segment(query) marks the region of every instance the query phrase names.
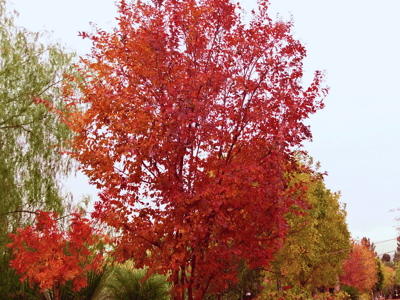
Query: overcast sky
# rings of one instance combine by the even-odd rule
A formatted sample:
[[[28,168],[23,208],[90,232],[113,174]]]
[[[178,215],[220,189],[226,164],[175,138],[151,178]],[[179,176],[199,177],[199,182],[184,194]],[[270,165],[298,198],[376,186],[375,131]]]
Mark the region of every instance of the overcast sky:
[[[306,143],[305,148],[314,159],[321,162],[322,170],[327,171],[326,184],[332,191],[341,191],[341,201],[347,205],[347,223],[354,238],[369,237],[374,242],[396,238],[397,234],[396,228],[399,224],[394,220],[400,213],[388,211],[400,207],[400,157],[399,153],[400,139],[400,101],[399,89],[400,85],[399,30],[398,13],[400,9],[400,0],[390,0],[372,1],[366,0],[271,0],[270,17],[275,19],[278,12],[283,19],[288,20],[292,14],[294,21],[293,33],[307,48],[307,57],[304,62],[306,72],[304,82],[309,83],[315,70],[327,70],[327,84],[331,89],[325,102],[326,107],[312,116],[308,123],[311,127],[314,138],[312,143]],[[90,31],[90,21],[106,31],[116,26],[117,11],[113,0],[12,0],[13,8],[21,14],[16,23],[33,31],[47,30],[52,31],[54,38],[81,55],[90,51],[91,43],[78,37],[78,31]],[[87,194],[96,195],[95,188],[87,185],[87,179],[80,176],[67,182],[76,196]],[[377,244],[378,253],[395,250],[396,241]],[[243,7],[249,11],[257,6],[255,0],[241,1]]]

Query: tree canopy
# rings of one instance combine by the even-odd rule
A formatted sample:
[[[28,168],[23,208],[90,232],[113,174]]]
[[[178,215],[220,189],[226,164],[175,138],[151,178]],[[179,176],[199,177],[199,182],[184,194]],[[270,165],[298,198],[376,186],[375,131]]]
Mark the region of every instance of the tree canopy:
[[[258,10],[252,12],[249,25],[244,24],[240,7],[228,0],[197,1],[128,1],[120,0],[118,26],[112,33],[98,29],[94,34],[81,33],[82,37],[91,39],[93,43],[92,53],[82,61],[81,74],[87,80],[78,93],[65,85],[65,98],[72,104],[88,108],[83,113],[77,112],[70,120],[70,125],[77,135],[71,146],[77,151],[71,154],[82,164],[82,170],[101,191],[93,216],[121,232],[117,253],[121,259],[134,258],[138,267],[149,266],[151,272],[169,273],[175,299],[200,299],[212,288],[215,293],[226,288],[238,273],[231,263],[239,257],[246,260],[250,268],[267,265],[281,245],[288,228],[284,215],[292,204],[302,205],[306,186],[300,183],[295,194],[287,190],[291,172],[299,172],[300,167],[293,157],[293,149],[312,136],[310,130],[302,121],[322,107],[322,100],[328,90],[322,86],[324,75],[318,71],[309,87],[302,87],[303,63],[307,51],[291,34],[291,22],[273,21],[267,15],[268,1],[260,0]]]

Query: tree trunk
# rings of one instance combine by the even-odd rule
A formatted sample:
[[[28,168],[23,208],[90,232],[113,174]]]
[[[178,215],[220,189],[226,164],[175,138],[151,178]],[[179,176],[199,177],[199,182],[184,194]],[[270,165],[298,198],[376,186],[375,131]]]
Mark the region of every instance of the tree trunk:
[[[184,264],[181,268],[181,289],[182,287],[181,299],[184,300],[185,298],[185,289],[183,288],[185,285],[185,274],[186,270]]]
[[[56,283],[55,281],[56,292],[55,299],[57,300],[61,300],[60,287],[60,285],[58,281]]]
[[[177,271],[174,271],[173,276],[174,280],[173,278],[174,286],[179,286],[179,275]],[[180,294],[175,291],[173,291],[172,295],[172,299],[175,300],[180,300]]]
[[[191,269],[190,276],[188,284],[188,300],[193,300],[193,284],[194,282],[193,277],[195,273],[196,260],[196,256],[194,255],[191,262]]]

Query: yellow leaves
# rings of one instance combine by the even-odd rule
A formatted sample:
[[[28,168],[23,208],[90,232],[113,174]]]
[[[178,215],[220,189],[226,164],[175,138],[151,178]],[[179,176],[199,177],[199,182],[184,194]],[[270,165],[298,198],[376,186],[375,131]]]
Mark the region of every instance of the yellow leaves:
[[[290,230],[283,246],[274,256],[277,260],[272,263],[276,271],[284,275],[283,279],[287,284],[297,286],[303,285],[303,287],[309,286],[310,282],[316,284],[327,285],[334,284],[337,275],[340,271],[341,261],[348,254],[343,252],[333,255],[326,255],[337,250],[349,248],[349,234],[345,221],[345,217],[338,204],[338,196],[326,189],[322,179],[312,179],[309,174],[295,174],[290,184],[293,193],[297,192],[296,188],[302,189],[302,184],[308,184],[308,188],[305,194],[307,203],[312,206],[305,208],[297,207],[293,206],[291,211],[285,217],[290,227]]]

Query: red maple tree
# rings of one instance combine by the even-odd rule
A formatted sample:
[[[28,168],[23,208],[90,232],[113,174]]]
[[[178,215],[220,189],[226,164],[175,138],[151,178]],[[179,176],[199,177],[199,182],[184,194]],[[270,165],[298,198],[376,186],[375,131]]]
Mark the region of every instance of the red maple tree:
[[[13,241],[6,246],[13,249],[14,258],[10,263],[11,267],[17,270],[18,274],[22,275],[21,282],[28,278],[31,285],[34,283],[39,284],[42,291],[55,287],[56,291],[56,299],[60,299],[60,286],[65,284],[68,281],[72,281],[74,290],[79,290],[87,285],[85,273],[90,270],[96,270],[102,265],[102,253],[96,253],[96,246],[107,240],[107,238],[98,234],[97,230],[93,229],[88,219],[83,217],[80,213],[76,212],[72,214],[70,230],[66,231],[61,231],[57,222],[57,214],[48,212],[38,211],[38,215],[34,226],[28,226],[24,229],[19,228],[16,234],[9,235]]]
[[[122,259],[134,258],[137,267],[150,266],[150,272],[169,273],[174,284],[172,294],[175,299],[201,299],[209,292],[216,293],[224,289],[229,281],[234,281],[237,272],[232,262],[243,258],[250,267],[266,266],[274,253],[282,244],[287,228],[283,215],[294,202],[301,204],[301,193],[284,192],[290,179],[289,174],[299,168],[291,151],[312,135],[303,120],[320,108],[327,89],[320,86],[324,76],[318,71],[309,88],[302,88],[302,60],[306,54],[305,48],[291,36],[291,22],[273,21],[267,16],[268,0],[259,0],[259,11],[253,11],[249,25],[244,25],[239,6],[227,0],[187,1],[159,0],[150,2],[134,1],[119,1],[118,27],[111,33],[98,30],[93,34],[81,33],[93,42],[92,54],[85,59],[80,70],[85,82],[78,93],[65,85],[65,98],[70,104],[85,108],[84,112],[76,111],[69,124],[78,135],[72,143],[73,155],[82,164],[82,170],[101,191],[93,216],[121,232],[117,254]]]
[[[354,242],[353,245],[353,250],[351,251],[349,259],[345,260],[342,267],[343,273],[340,277],[340,282],[347,285],[352,286],[356,288],[361,292],[370,291],[378,281],[377,275],[379,270],[375,260],[375,255],[373,249],[369,249],[368,245],[364,243]]]

